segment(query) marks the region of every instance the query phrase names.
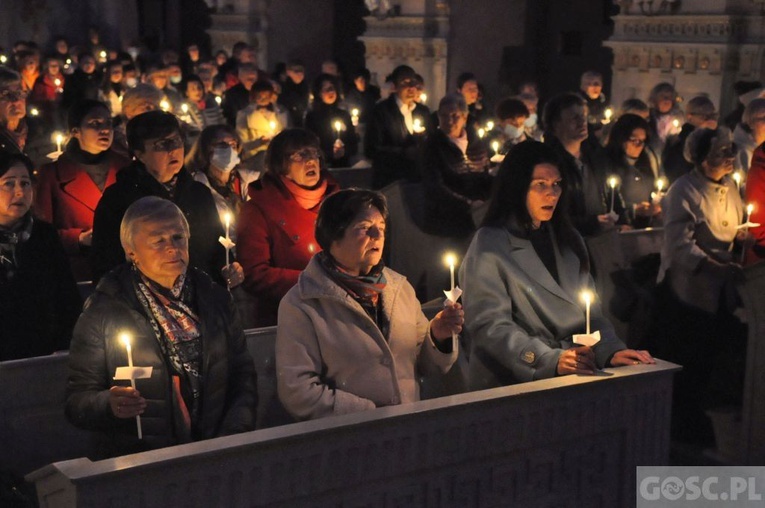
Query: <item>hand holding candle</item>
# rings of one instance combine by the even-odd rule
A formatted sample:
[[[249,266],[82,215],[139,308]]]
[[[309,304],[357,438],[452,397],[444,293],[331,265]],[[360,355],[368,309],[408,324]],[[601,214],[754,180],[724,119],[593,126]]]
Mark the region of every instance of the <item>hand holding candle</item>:
[[[573,343],[586,346],[593,346],[600,341],[600,331],[591,332],[591,305],[594,299],[594,293],[589,289],[584,289],[580,294],[580,296],[585,305],[585,334],[575,334],[573,337]]]
[[[337,119],[334,123],[334,129],[336,130],[337,134],[337,140],[340,140],[341,134],[341,133],[343,126],[342,122],[338,120]]]
[[[359,120],[359,109],[354,107],[351,111],[351,117],[353,126],[358,126]]]
[[[614,213],[615,199],[615,189],[618,183],[618,179],[614,176],[610,176],[608,180],[608,184],[611,189],[610,208],[609,213]]]
[[[444,257],[444,263],[448,265],[450,269],[450,291],[443,291],[447,298],[445,305],[447,307],[449,303],[456,305],[463,291],[455,284],[455,267],[457,259],[455,254],[451,253],[447,253]],[[452,338],[456,340],[457,333],[452,331]]]
[[[415,134],[419,134],[423,132],[425,130],[423,126],[422,127],[422,122],[420,118],[414,118],[413,121],[413,130]]]
[[[230,228],[232,217],[230,212],[226,212],[224,216],[225,226],[225,237],[219,237],[218,241],[224,246],[226,253],[226,263],[225,265],[227,268],[230,264],[230,251],[234,248],[236,244],[230,239]],[[229,285],[227,282],[227,286]]]
[[[136,388],[136,379],[143,379],[151,377],[152,367],[134,367],[132,354],[131,339],[129,333],[121,333],[119,338],[126,348],[128,363],[128,367],[118,367],[115,373],[114,380],[130,380],[131,388],[116,386],[111,387],[109,396],[111,409],[115,416],[119,418],[130,418],[133,414],[136,420],[137,434],[139,440],[143,438],[142,433],[142,426],[140,414],[145,410],[146,402],[140,395]]]

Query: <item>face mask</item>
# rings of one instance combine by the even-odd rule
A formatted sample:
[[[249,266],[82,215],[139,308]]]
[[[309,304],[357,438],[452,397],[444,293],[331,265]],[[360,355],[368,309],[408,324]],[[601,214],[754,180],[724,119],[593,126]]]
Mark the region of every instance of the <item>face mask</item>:
[[[131,77],[127,78],[126,77],[125,83],[128,88],[133,88],[137,86],[137,78]]]
[[[129,47],[127,50],[127,51],[131,56],[133,60],[136,60],[139,54],[139,49],[136,47]]]
[[[182,76],[174,75],[169,77],[169,81],[173,84],[179,84],[182,80]]]
[[[518,128],[513,125],[509,124],[504,127],[504,132],[506,136],[510,139],[515,139],[520,137],[524,132],[523,128]]]
[[[531,128],[535,126],[537,122],[537,113],[533,113],[525,120],[524,124],[526,127]]]
[[[214,148],[211,164],[225,172],[230,172],[241,160],[233,148],[229,146],[224,148]]]

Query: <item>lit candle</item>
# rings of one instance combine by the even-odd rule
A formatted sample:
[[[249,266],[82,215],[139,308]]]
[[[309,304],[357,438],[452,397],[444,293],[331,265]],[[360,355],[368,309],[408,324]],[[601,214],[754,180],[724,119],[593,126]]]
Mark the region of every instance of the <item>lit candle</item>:
[[[742,175],[739,171],[735,171],[732,176],[736,184],[738,190],[740,191],[740,187],[742,179]]]
[[[100,57],[102,61],[106,61],[107,57],[107,52],[102,50],[100,53]]]
[[[181,106],[181,109],[184,114],[188,113],[189,109],[189,106],[185,103],[184,102]]]
[[[481,128],[479,128],[478,131],[478,135],[480,139],[484,138],[485,136],[485,129]]]
[[[341,131],[343,126],[342,122],[338,120],[337,119],[334,123],[334,127],[337,132],[337,139],[340,140]]]
[[[61,133],[57,133],[56,136],[56,138],[57,152],[61,152],[61,146],[64,139],[64,137]]]
[[[414,120],[413,118],[413,131],[416,133],[421,133],[423,129],[421,120],[419,118],[415,118]]]
[[[220,106],[222,102],[222,100],[221,96],[216,95],[215,98],[215,102]]]
[[[427,100],[427,94],[424,92],[423,91],[420,95],[420,101],[421,103],[425,103]]]
[[[60,87],[61,83],[61,80],[59,78],[55,78],[57,79],[54,79],[54,83],[56,87]]]
[[[661,194],[666,183],[664,178],[662,177],[661,177],[656,180],[656,185],[658,193]]]
[[[359,109],[355,108],[354,107],[351,111],[352,123],[354,126],[358,126],[359,120]]]
[[[611,188],[610,213],[614,213],[615,188],[616,187],[618,181],[616,177],[613,176],[608,179],[608,183]]]
[[[4,64],[7,63],[7,59],[6,55],[0,55],[0,63]]]
[[[585,304],[586,331],[586,335],[590,335],[591,330],[590,311],[592,301],[593,297],[593,293],[589,290],[582,290],[581,297]]]
[[[610,123],[611,119],[613,115],[613,111],[612,108],[608,107],[610,108],[606,108],[604,112],[604,116],[605,118],[604,123]]]
[[[444,261],[450,268],[450,290],[454,290],[455,286],[455,274],[456,256],[452,253],[447,253],[444,257]]]
[[[272,137],[275,134],[277,126],[276,122],[272,120],[272,121],[269,122],[269,126],[271,133]]]
[[[133,369],[133,360],[132,355],[131,340],[130,335],[126,333],[122,333],[120,336],[120,339],[126,347],[128,360],[128,366]],[[136,421],[138,438],[140,441],[142,438],[142,427],[140,414],[135,416]],[[130,383],[131,381],[131,386],[135,391],[135,378],[131,373]]]
[[[161,99],[160,106],[161,110],[165,111],[166,112],[170,110],[170,104],[167,100],[163,99],[162,101]]]
[[[495,141],[492,142],[492,148],[495,152],[495,155],[498,155],[500,144],[499,142],[495,140]]]
[[[750,221],[751,215],[754,209],[754,203],[749,203],[746,207],[743,226],[743,230],[744,234],[748,234],[748,230],[750,225]],[[745,260],[746,251],[743,247],[742,249],[740,262],[743,264]],[[757,224],[752,224],[752,226],[757,227]]]
[[[230,242],[230,233],[231,213],[227,211],[224,217],[225,221],[226,235],[226,240]],[[230,265],[230,250],[227,246],[225,250],[226,252],[226,266]]]
[[[674,119],[672,123],[673,126],[675,130],[679,128],[680,124],[680,123],[678,119]]]
[[[486,124],[486,129],[487,131],[491,131],[494,128],[495,124],[493,121],[488,121]]]
[[[39,111],[38,109],[33,107],[33,108],[30,109],[30,115],[34,117],[38,116],[39,115]]]

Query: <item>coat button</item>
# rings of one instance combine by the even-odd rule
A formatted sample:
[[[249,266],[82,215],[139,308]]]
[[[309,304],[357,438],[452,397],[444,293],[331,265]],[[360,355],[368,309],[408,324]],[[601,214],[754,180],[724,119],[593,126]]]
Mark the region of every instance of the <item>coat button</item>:
[[[534,363],[535,359],[535,353],[532,351],[525,351],[522,357],[522,360],[527,363],[530,364]]]

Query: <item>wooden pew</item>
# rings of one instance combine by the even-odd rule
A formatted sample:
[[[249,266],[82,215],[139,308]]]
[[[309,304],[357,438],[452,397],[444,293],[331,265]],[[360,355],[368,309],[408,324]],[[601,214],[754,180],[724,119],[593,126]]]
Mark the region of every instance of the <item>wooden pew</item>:
[[[678,366],[660,361],[655,365],[608,369],[608,376],[568,376],[290,425],[95,462],[83,458],[51,464],[27,476],[28,481],[35,482],[41,507],[165,507],[169,506],[240,507],[434,506],[449,507],[507,506],[627,507],[635,503],[635,474],[637,465],[667,465],[672,374]]]

